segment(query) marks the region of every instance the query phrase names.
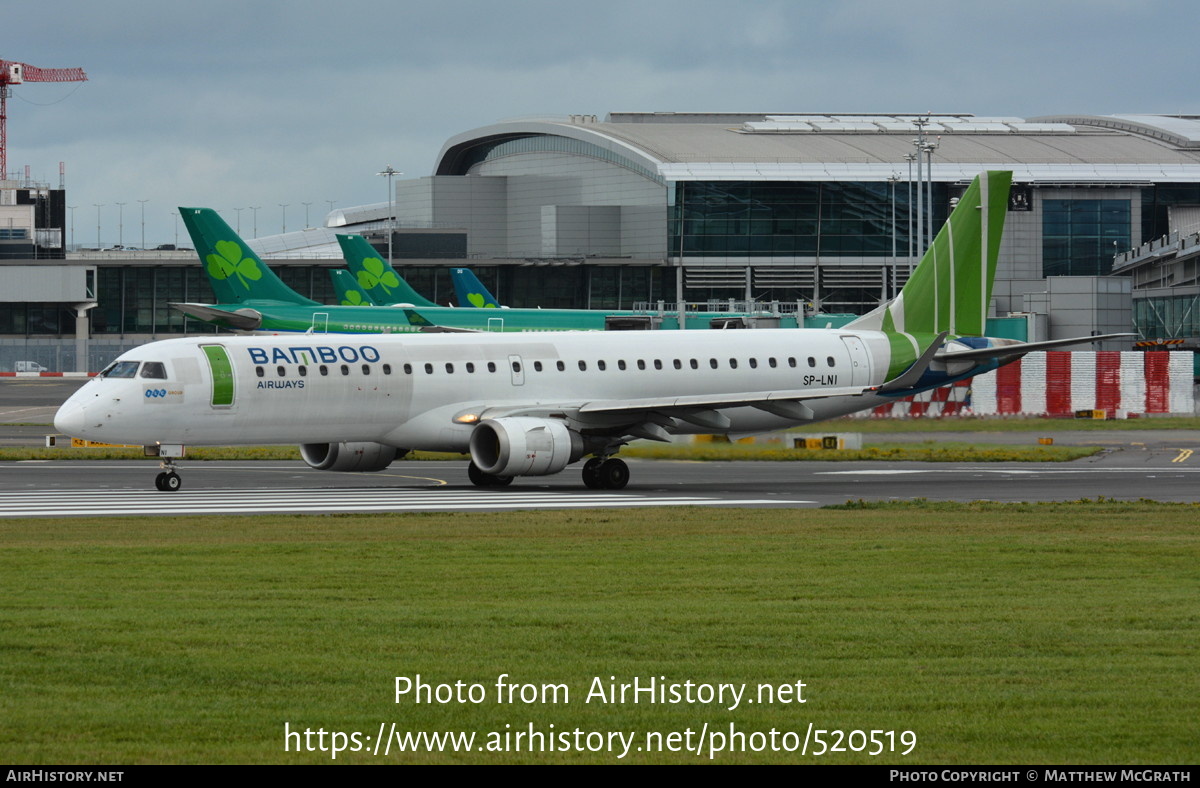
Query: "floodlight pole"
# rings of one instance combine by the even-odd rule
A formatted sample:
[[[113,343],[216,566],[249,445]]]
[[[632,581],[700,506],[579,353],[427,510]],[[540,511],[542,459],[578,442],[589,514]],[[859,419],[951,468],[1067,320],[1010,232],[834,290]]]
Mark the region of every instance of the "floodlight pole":
[[[386,169],[375,174],[387,177],[389,200],[389,211],[387,224],[386,224],[388,236],[388,261],[391,262],[393,258],[394,212],[394,199],[393,178],[398,175],[403,175],[403,173],[395,170],[391,165],[387,165]]]

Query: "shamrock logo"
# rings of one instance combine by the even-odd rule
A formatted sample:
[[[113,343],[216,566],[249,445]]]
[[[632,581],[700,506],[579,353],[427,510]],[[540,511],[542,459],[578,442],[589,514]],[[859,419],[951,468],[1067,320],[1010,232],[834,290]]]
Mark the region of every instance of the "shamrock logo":
[[[250,290],[250,285],[246,280],[258,281],[263,275],[254,259],[250,257],[242,257],[242,247],[237,243],[232,241],[219,241],[215,244],[216,254],[208,254],[206,269],[209,275],[216,280],[225,280],[236,275],[243,289]]]
[[[481,293],[467,293],[467,299],[473,307],[480,308],[495,308],[495,304],[491,303],[485,303],[486,299]]]
[[[357,278],[360,286],[365,290],[369,291],[377,287],[382,287],[385,293],[390,294],[392,288],[398,287],[400,283],[399,277],[393,271],[385,270],[385,265],[381,258],[374,257],[363,258],[362,265],[363,270],[358,271]]]
[[[368,305],[359,291],[355,290],[351,291],[347,291],[344,296],[341,305],[346,306],[366,306]]]

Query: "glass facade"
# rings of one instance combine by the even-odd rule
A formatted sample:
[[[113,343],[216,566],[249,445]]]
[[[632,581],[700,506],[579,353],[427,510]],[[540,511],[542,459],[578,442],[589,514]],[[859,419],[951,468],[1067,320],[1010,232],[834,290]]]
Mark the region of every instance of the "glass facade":
[[[1111,271],[1113,255],[1130,247],[1131,219],[1131,205],[1128,199],[1044,199],[1042,203],[1043,231],[1043,276],[1067,275],[1074,276],[1088,276],[1105,275]]]
[[[1168,297],[1157,297],[1133,300],[1134,325],[1142,338],[1153,339],[1164,339],[1200,337],[1200,296],[1194,294]]]
[[[1200,184],[1175,183],[1143,187],[1141,191],[1142,202],[1141,211],[1142,236],[1139,243],[1144,243],[1166,235],[1170,232],[1169,215],[1171,206],[1179,205],[1200,206]]]
[[[906,256],[908,251],[909,197],[907,184],[880,182],[721,182],[677,182],[670,217],[668,255],[690,257],[875,257]],[[940,228],[948,213],[950,184],[933,184],[933,227]]]

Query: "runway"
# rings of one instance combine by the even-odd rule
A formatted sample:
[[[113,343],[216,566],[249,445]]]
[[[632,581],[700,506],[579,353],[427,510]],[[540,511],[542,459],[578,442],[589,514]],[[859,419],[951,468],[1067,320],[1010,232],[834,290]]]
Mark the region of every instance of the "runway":
[[[768,508],[811,508],[857,500],[1004,501],[1056,501],[1101,498],[1200,503],[1200,432],[1173,430],[1056,432],[1046,431],[1059,444],[1104,445],[1102,454],[1070,463],[770,462],[696,462],[629,460],[632,482],[622,491],[586,490],[575,467],[550,477],[525,477],[504,488],[474,488],[467,480],[465,462],[399,461],[380,473],[344,474],[313,471],[301,462],[180,462],[183,490],[172,493],[153,490],[157,461],[35,461],[0,463],[0,518],[30,517],[155,516],[210,514],[472,511],[670,506],[722,506]],[[41,446],[48,426],[19,426],[27,419],[48,420],[55,404],[81,384],[75,381],[0,383],[0,444]],[[1036,440],[1031,433],[939,433],[935,431],[871,436],[872,441],[922,440],[1012,443]]]
[[[76,461],[19,462],[0,465],[0,517],[172,516],[189,514],[328,513],[353,512],[490,511],[521,509],[618,508],[654,506],[724,506],[766,508],[811,508],[857,500],[1004,501],[1054,501],[1098,498],[1200,502],[1200,463],[1171,463],[1166,454],[1153,453],[1136,465],[1120,452],[1111,452],[1101,461],[1066,464],[1008,463],[967,465],[901,462],[718,462],[630,461],[633,480],[625,490],[600,492],[584,488],[573,468],[553,477],[525,477],[504,488],[475,488],[466,481],[465,462],[398,462],[385,472],[369,474],[338,474],[313,471],[300,462],[185,462],[180,466],[185,488],[172,494],[153,490],[156,462]]]

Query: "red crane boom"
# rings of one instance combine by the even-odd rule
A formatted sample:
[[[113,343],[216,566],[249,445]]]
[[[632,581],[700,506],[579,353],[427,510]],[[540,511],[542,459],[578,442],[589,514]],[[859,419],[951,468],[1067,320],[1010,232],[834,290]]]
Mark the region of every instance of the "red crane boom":
[[[87,77],[82,68],[41,68],[14,61],[0,60],[0,179],[7,179],[7,99],[11,92],[11,86],[28,82],[73,82],[86,81]]]

